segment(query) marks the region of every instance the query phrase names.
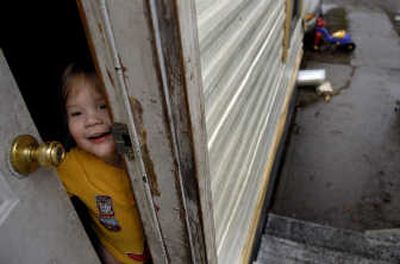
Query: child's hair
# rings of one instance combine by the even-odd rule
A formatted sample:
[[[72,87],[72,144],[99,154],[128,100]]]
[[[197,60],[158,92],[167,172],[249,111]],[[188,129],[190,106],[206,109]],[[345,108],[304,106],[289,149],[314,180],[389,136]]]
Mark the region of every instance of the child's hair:
[[[92,65],[87,63],[70,63],[66,68],[63,73],[61,83],[61,95],[63,100],[63,104],[64,108],[70,91],[71,83],[73,79],[80,76],[84,76],[91,79],[98,85],[97,77]]]
[[[64,140],[63,144],[67,151],[68,151],[76,145],[72,137],[69,132],[68,125],[68,118],[66,110],[66,104],[69,94],[71,90],[71,85],[73,80],[78,77],[84,77],[89,79],[94,82],[96,87],[100,88],[101,87],[93,66],[90,62],[77,62],[76,63],[72,63],[67,66],[64,71],[62,75],[61,83],[59,91],[60,91],[59,96],[61,100],[61,110],[63,115],[64,123],[63,121],[64,127]]]

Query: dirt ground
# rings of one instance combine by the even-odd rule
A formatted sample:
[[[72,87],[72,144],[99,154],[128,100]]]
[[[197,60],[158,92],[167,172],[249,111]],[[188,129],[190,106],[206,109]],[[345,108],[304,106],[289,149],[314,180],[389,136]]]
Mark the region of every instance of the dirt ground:
[[[396,24],[395,18],[400,12],[400,0],[373,1],[361,0],[324,0],[323,7],[329,30],[347,29],[358,47],[350,54],[332,50],[316,52],[306,50],[302,67],[308,69],[326,69],[327,78],[336,93],[328,104],[315,94],[315,87],[300,87],[295,116],[290,134],[283,167],[276,190],[272,211],[277,214],[344,228],[360,230],[382,229],[400,227],[400,24]]]

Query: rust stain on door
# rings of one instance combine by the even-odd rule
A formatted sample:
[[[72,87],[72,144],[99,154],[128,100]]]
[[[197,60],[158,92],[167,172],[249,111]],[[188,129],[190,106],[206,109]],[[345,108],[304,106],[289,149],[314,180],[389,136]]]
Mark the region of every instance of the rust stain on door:
[[[146,171],[149,181],[151,191],[154,196],[160,196],[160,193],[156,173],[154,169],[154,165],[149,152],[147,145],[147,135],[143,120],[143,109],[139,101],[133,97],[129,97],[131,108],[133,115],[135,124],[141,145],[142,157],[145,165]]]

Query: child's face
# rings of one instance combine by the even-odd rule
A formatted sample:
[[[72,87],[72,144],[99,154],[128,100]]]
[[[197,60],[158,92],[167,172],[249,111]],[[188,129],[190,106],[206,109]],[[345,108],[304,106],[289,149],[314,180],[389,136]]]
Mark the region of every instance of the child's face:
[[[94,81],[87,77],[79,76],[74,78],[70,84],[68,96],[66,102],[66,108],[68,119],[68,124],[69,130],[78,147],[90,153],[107,162],[111,163],[116,160],[115,144],[111,134],[111,130],[112,124],[106,101],[103,95],[95,85]]]

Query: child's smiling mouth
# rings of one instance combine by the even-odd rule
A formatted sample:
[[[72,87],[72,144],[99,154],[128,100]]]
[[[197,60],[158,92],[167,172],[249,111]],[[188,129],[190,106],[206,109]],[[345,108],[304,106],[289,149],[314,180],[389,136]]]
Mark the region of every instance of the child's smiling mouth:
[[[101,143],[108,139],[110,136],[111,138],[111,131],[107,131],[102,133],[97,133],[88,137],[86,138],[93,143]]]

